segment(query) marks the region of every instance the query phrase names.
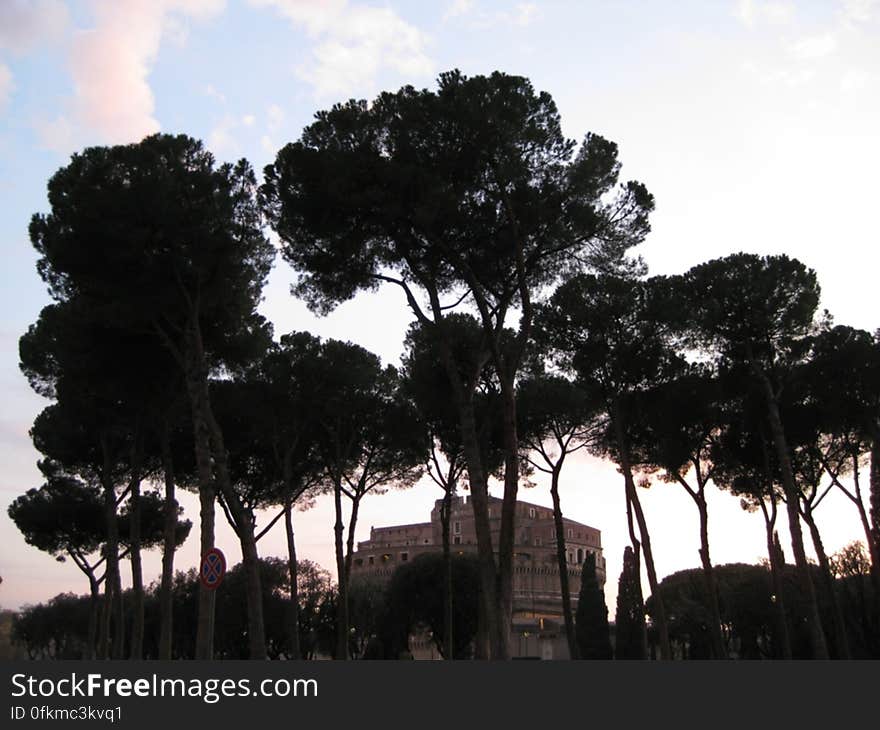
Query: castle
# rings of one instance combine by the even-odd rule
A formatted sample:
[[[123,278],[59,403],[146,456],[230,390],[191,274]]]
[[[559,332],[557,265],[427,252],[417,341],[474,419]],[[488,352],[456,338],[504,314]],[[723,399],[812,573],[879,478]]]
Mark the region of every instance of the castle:
[[[556,536],[552,508],[516,501],[514,564],[513,569],[514,590],[511,635],[511,655],[516,656],[539,656],[546,659],[569,657],[564,632],[561,590],[556,548]],[[352,577],[387,581],[397,566],[423,553],[440,551],[442,547],[441,500],[437,500],[432,510],[430,522],[371,528],[369,540],[359,542],[353,556]],[[563,517],[567,563],[572,610],[576,608],[580,588],[582,565],[588,553],[595,554],[599,584],[605,586],[605,560],[602,554],[600,530]],[[450,548],[457,553],[476,552],[477,543],[472,504],[463,496],[453,498],[450,517]],[[489,518],[493,544],[497,546],[500,529],[502,499],[489,496]]]

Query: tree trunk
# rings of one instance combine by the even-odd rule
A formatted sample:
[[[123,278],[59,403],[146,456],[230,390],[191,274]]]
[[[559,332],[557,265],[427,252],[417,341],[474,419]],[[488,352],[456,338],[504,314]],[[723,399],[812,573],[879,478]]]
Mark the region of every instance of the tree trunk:
[[[453,593],[452,570],[452,559],[450,545],[450,521],[452,494],[454,487],[447,482],[440,512],[444,571],[444,587],[443,591],[444,605],[444,658],[450,661],[454,659],[453,614]]]
[[[347,587],[345,578],[346,574],[343,536],[344,526],[342,514],[342,489],[337,479],[334,489],[335,522],[334,526],[335,546],[335,553],[337,568],[338,597],[337,606],[337,638],[335,660],[347,660],[349,656],[348,645],[349,630],[348,625],[348,604]]]
[[[215,487],[209,434],[201,399],[201,388],[199,382],[199,375],[194,365],[187,371],[187,388],[191,406],[194,435],[194,446],[199,485],[200,517],[200,555],[202,559],[215,545]],[[198,592],[198,611],[195,656],[197,660],[208,660],[213,659],[215,592],[199,583]]]
[[[290,593],[289,634],[290,651],[288,659],[295,660],[301,659],[301,653],[299,635],[298,577],[296,551],[292,518],[292,502],[286,502],[284,508],[285,524],[288,554],[289,589]]]
[[[564,525],[558,488],[559,476],[565,452],[552,471],[550,491],[553,503],[553,513],[556,542],[556,554],[560,580],[560,588],[562,600],[562,608],[569,651],[569,655],[572,660],[578,659],[580,654],[577,642],[574,622],[571,607],[568,567],[566,556]]]
[[[132,472],[130,484],[130,557],[132,577],[132,618],[130,648],[129,655],[132,660],[141,660],[143,655],[144,627],[144,595],[143,572],[141,552],[141,518],[140,489],[142,453],[143,449],[140,435],[137,435],[131,464]]]
[[[119,551],[118,528],[116,510],[116,493],[112,475],[112,465],[110,451],[105,437],[101,437],[101,445],[104,463],[101,478],[104,491],[104,517],[107,536],[104,549],[106,562],[105,577],[105,596],[98,645],[98,658],[103,659],[108,659],[112,657],[111,640],[111,624],[114,611],[114,605],[113,598],[119,572],[118,555]]]
[[[870,476],[869,480],[870,500],[871,530],[876,553],[880,553],[880,429],[876,429],[874,435],[871,450]],[[871,571],[875,592],[875,604],[880,607],[880,560],[875,560],[875,555],[872,555],[872,567]]]
[[[776,538],[774,529],[776,512],[774,507],[772,518],[762,501],[761,508],[764,516],[768,557],[774,594],[773,601],[775,608],[776,631],[777,635],[774,648],[777,657],[786,660],[792,660],[792,652],[787,614],[785,606],[782,573],[784,565],[781,549],[777,549]]]
[[[468,471],[468,478],[471,494],[471,503],[474,516],[481,584],[481,598],[483,603],[486,635],[489,648],[488,659],[503,659],[508,657],[508,651],[506,637],[509,630],[502,627],[502,618],[498,594],[497,573],[488,512],[488,489],[479,446],[473,403],[468,401],[460,408],[460,413],[463,448]]]
[[[832,619],[834,634],[834,647],[837,659],[850,659],[851,657],[845,623],[836,590],[830,564],[816,523],[810,507],[805,507],[803,514],[804,520],[808,526],[819,565],[824,590],[832,612]]]
[[[99,584],[93,573],[89,573],[88,577],[90,589],[89,616],[88,632],[86,652],[84,658],[88,660],[95,660],[96,652],[96,643],[99,613],[100,611],[100,593]]]
[[[650,538],[645,517],[638,497],[629,459],[628,448],[619,412],[613,418],[620,460],[620,466],[623,472],[628,498],[630,500],[639,530],[642,552],[644,556],[649,583],[656,608],[656,618],[661,658],[665,660],[672,659],[665,605],[659,590],[659,585],[654,564]]]
[[[505,462],[504,489],[499,541],[498,576],[499,629],[502,633],[499,637],[499,644],[503,651],[497,658],[509,659],[509,647],[513,605],[513,562],[517,497],[520,459],[516,418],[516,402],[513,377],[498,375],[501,383],[503,410],[502,419]]]
[[[713,566],[710,558],[708,534],[708,511],[702,486],[696,497],[700,520],[700,533],[701,547],[699,552],[701,560],[706,587],[706,595],[709,603],[712,620],[710,628],[710,633],[714,658],[719,659],[726,659],[728,656],[723,635],[717,585]]]
[[[789,528],[799,581],[807,601],[807,620],[813,659],[828,659],[828,650],[819,612],[815,589],[806,556],[800,522],[799,509],[799,492],[795,484],[786,438],[773,389],[769,379],[764,373],[760,371],[759,376],[763,389],[769,424],[781,473],[783,489],[785,493]]]
[[[192,405],[201,495],[203,481],[217,486],[233,516],[241,546],[246,582],[249,648],[251,659],[267,659],[258,555],[254,530],[255,526],[252,514],[244,508],[232,487],[227,467],[227,455],[222,433],[211,408],[208,386],[208,370],[198,322],[194,317],[190,330],[190,340],[187,355],[187,385]],[[205,598],[206,626],[202,627],[202,596],[200,591],[200,620],[199,629],[205,632],[199,645],[203,653],[208,654],[207,634],[208,630],[213,644],[213,595]],[[213,489],[212,485],[209,504],[207,490],[202,505],[204,513],[209,507],[211,524],[210,537],[213,544]],[[207,546],[203,535],[203,554],[214,545]],[[202,592],[213,593],[199,586]]]
[[[165,488],[163,532],[163,551],[161,580],[159,596],[160,624],[158,655],[159,660],[172,660],[173,614],[173,594],[174,560],[176,547],[177,507],[175,492],[175,482],[170,442],[170,431],[166,424],[162,437],[161,446]]]
[[[240,511],[235,517],[242,554],[246,583],[246,592],[248,628],[249,658],[253,660],[264,660],[268,658],[266,645],[259,558],[255,533],[255,518],[250,512]]]
[[[489,658],[508,658],[508,648],[506,638],[510,627],[502,628],[501,612],[498,597],[497,573],[488,512],[488,490],[487,479],[480,448],[473,403],[476,377],[468,384],[463,383],[452,354],[450,344],[442,332],[442,322],[437,326],[441,335],[438,339],[439,352],[450,384],[454,403],[458,411],[463,450],[468,474],[477,543],[477,553],[480,572],[481,600],[483,606],[485,635],[488,639]]]

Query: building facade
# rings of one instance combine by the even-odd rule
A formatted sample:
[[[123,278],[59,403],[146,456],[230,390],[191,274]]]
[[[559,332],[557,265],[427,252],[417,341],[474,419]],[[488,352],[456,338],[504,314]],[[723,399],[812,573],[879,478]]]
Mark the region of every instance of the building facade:
[[[511,634],[511,655],[516,656],[537,656],[543,658],[567,658],[568,653],[564,635],[561,589],[556,547],[556,535],[552,509],[520,501],[516,505],[514,561],[513,572],[514,589]],[[353,556],[352,579],[368,578],[382,582],[387,581],[398,566],[423,553],[442,551],[441,500],[436,500],[429,522],[371,528],[369,540],[359,542]],[[569,588],[573,611],[577,605],[583,563],[589,553],[595,554],[597,578],[603,587],[605,579],[605,560],[602,554],[600,530],[563,517]],[[460,553],[476,553],[477,545],[473,508],[467,496],[453,498],[450,519],[450,541],[452,551]],[[497,546],[500,531],[502,499],[489,496],[489,518],[493,544]]]

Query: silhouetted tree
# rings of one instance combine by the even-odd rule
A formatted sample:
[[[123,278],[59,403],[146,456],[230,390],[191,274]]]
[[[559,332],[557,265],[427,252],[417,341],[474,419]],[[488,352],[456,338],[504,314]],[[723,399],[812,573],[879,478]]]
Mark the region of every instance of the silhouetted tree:
[[[596,567],[595,554],[589,551],[583,564],[582,576],[576,616],[576,625],[578,649],[577,659],[611,659],[613,655],[607,617],[608,612],[603,591],[596,576]]]
[[[200,485],[202,553],[214,546],[213,511],[215,485],[238,520],[247,520],[230,484],[222,431],[214,419],[208,391],[208,372],[222,363],[229,367],[245,356],[256,335],[265,335],[266,324],[254,310],[275,252],[260,228],[260,215],[254,201],[255,177],[246,161],[215,167],[214,160],[199,142],[185,136],[153,135],[133,145],[87,148],[49,180],[50,215],[34,215],[30,226],[31,239],[40,256],[37,267],[55,301],[79,300],[93,316],[122,332],[147,333],[165,346],[184,375],[192,414],[195,453]],[[265,657],[255,543],[248,542],[244,560],[251,580],[249,593],[251,650],[255,659]],[[202,591],[199,606],[198,657],[212,657],[213,592]]]
[[[717,359],[737,364],[747,369],[762,398],[771,439],[778,463],[781,484],[784,492],[793,552],[810,609],[807,617],[814,659],[828,659],[828,651],[803,542],[798,507],[798,494],[791,463],[790,452],[780,411],[780,395],[793,367],[805,357],[819,297],[819,288],[815,273],[799,262],[784,255],[763,257],[741,253],[696,266],[676,280],[682,302],[687,310],[687,328],[685,333],[691,343]]]
[[[634,474],[639,466],[632,442],[639,399],[644,392],[672,379],[681,373],[684,363],[672,348],[657,313],[651,284],[632,278],[609,276],[577,275],[558,287],[547,303],[540,308],[536,320],[537,340],[556,367],[572,375],[607,418],[605,432],[591,446],[592,452],[611,457],[617,463],[624,478],[628,527],[634,551],[642,552],[652,594],[658,584],[648,526],[639,498]],[[671,658],[661,597],[658,601],[656,616],[661,655],[665,659]]]
[[[296,289],[314,309],[325,312],[362,290],[373,290],[384,282],[399,285],[419,322],[433,331],[458,412],[468,470],[493,658],[507,658],[512,598],[513,523],[520,467],[516,415],[515,382],[530,335],[535,291],[572,270],[584,266],[619,267],[627,249],[643,239],[654,200],[639,182],[618,185],[617,146],[596,135],[588,135],[579,150],[562,135],[558,112],[548,93],[536,93],[528,79],[497,73],[469,78],[455,70],[441,75],[437,92],[406,87],[395,93],[384,93],[372,104],[353,100],[320,113],[298,142],[286,145],[266,172],[263,201],[288,261],[303,274]],[[495,368],[502,396],[506,469],[497,565],[488,518],[487,470],[480,460],[472,397],[486,362]],[[444,324],[446,311],[466,301],[479,312],[482,334],[470,372],[459,372]],[[514,340],[505,346],[505,323],[515,307],[521,314]]]
[[[569,653],[572,659],[578,658],[580,642],[577,638],[572,614],[565,534],[559,489],[559,479],[566,456],[588,446],[595,437],[599,427],[596,411],[598,405],[587,392],[576,384],[561,377],[535,373],[518,384],[518,412],[520,419],[521,444],[530,451],[526,457],[534,468],[550,475],[550,489],[553,505],[557,566],[559,572],[563,614]]]
[[[616,614],[615,619],[615,659],[647,659],[647,639],[645,619],[645,610],[640,583],[637,553],[629,546],[625,546],[622,571],[619,578]]]

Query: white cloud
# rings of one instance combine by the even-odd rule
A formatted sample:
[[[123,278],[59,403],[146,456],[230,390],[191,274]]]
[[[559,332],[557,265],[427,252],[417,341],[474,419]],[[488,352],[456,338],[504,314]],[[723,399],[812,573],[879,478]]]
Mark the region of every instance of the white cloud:
[[[859,68],[850,68],[842,76],[840,82],[841,91],[845,93],[851,93],[860,91],[867,87],[872,79],[871,75],[863,69]]]
[[[204,94],[210,98],[217,100],[219,103],[224,104],[226,103],[226,96],[217,90],[213,85],[209,84],[204,89]]]
[[[789,54],[798,60],[812,60],[826,57],[835,51],[837,47],[837,39],[833,33],[828,32],[820,35],[810,36],[804,37],[791,44],[788,48]]]
[[[525,27],[531,24],[538,14],[538,7],[533,3],[521,3],[516,6],[515,12],[512,16],[511,22],[515,25]]]
[[[283,122],[285,117],[284,111],[276,104],[271,104],[267,109],[267,128],[271,131],[277,131]]]
[[[211,152],[218,156],[234,157],[239,155],[240,147],[234,133],[240,125],[239,121],[231,115],[226,115],[220,121],[209,133],[207,141],[207,145]]]
[[[473,10],[474,4],[472,0],[453,0],[444,14],[443,20],[446,21],[452,18],[460,17],[469,13]]]
[[[738,0],[733,14],[746,26],[753,27],[761,23],[778,24],[784,24],[791,21],[795,13],[795,8],[792,2],[785,0]]]
[[[10,96],[15,87],[11,70],[4,64],[0,63],[0,113],[4,110]]]
[[[73,82],[73,96],[68,113],[50,122],[43,121],[37,125],[40,136],[55,150],[65,141],[69,144],[95,143],[110,144],[133,142],[161,128],[154,114],[155,102],[148,78],[162,42],[169,34],[180,43],[185,39],[184,29],[188,20],[205,18],[221,10],[226,0],[116,0],[112,3],[92,0],[94,27],[75,31],[71,40],[69,69]]]
[[[244,126],[249,127],[253,126],[256,122],[256,118],[253,114],[248,114],[243,116],[241,121]]]
[[[872,19],[874,12],[878,5],[878,0],[841,0],[843,20],[853,25],[867,22]]]
[[[3,0],[0,4],[0,48],[19,53],[27,52],[40,43],[53,40],[63,33],[69,22],[69,16],[67,7],[62,0]]]
[[[339,0],[249,0],[253,6],[272,7],[295,26],[303,28],[316,44],[312,47],[311,60],[297,67],[298,75],[312,85],[317,96],[340,96],[369,86],[379,71],[390,69],[408,77],[430,75],[433,71],[433,64],[426,54],[427,36],[387,7],[376,7]]]

